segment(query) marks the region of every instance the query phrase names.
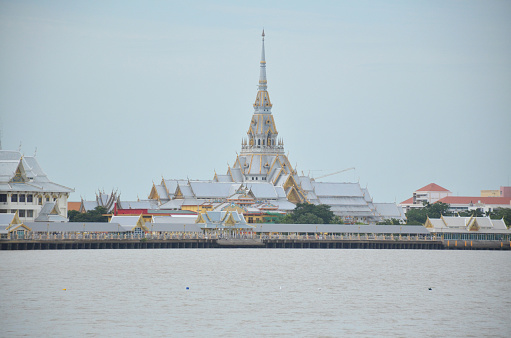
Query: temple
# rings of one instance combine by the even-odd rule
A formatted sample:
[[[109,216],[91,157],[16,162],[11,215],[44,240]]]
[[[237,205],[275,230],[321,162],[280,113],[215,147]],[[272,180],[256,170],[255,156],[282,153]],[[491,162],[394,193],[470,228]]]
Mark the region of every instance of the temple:
[[[246,137],[242,139],[240,152],[237,156],[232,167],[228,166],[226,174],[220,175],[215,173],[212,180],[196,180],[162,179],[160,184],[153,184],[149,199],[158,202],[158,210],[186,210],[199,213],[209,211],[221,211],[232,205],[236,205],[249,223],[266,222],[273,216],[293,210],[298,203],[328,204],[334,213],[348,223],[360,222],[374,223],[385,218],[405,219],[403,212],[394,203],[377,204],[373,202],[367,189],[360,187],[359,183],[338,183],[318,182],[309,176],[297,174],[285,153],[283,140],[278,137],[278,132],[272,111],[272,105],[268,90],[264,41],[265,34],[263,30],[258,89],[253,107],[253,111]]]
[[[49,218],[56,219],[56,213],[62,221],[67,219],[67,202],[69,195],[74,189],[55,183],[49,179],[40,166],[35,156],[25,156],[19,151],[0,150],[0,214],[16,214],[22,222],[30,222]]]

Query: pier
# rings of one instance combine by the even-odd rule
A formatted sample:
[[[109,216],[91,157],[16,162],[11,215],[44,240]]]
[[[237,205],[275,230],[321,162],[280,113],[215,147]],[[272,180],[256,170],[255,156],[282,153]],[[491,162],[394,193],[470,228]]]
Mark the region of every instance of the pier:
[[[107,238],[85,239],[56,239],[34,240],[26,239],[0,240],[0,250],[72,250],[95,249],[206,249],[239,248],[293,249],[391,249],[436,250],[511,250],[511,243],[500,241],[443,241],[437,238],[389,240],[385,239],[334,239],[298,238],[281,238],[212,238],[150,239],[146,238],[136,239],[115,239]]]

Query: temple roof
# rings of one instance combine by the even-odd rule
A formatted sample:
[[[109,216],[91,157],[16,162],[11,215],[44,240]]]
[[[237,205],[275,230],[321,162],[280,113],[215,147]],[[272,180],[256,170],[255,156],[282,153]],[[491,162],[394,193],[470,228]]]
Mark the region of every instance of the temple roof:
[[[35,157],[24,156],[18,151],[14,151],[0,150],[0,190],[5,191],[13,191],[40,192],[70,193],[75,190],[53,182],[48,178],[39,165]]]

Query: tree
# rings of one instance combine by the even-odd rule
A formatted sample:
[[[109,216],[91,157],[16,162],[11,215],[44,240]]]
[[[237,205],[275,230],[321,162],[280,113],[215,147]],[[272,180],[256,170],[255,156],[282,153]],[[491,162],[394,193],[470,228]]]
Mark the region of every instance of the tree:
[[[511,208],[496,208],[490,214],[490,218],[493,219],[504,219],[505,224],[509,227],[511,224]]]
[[[415,209],[411,209],[406,213],[407,223],[409,225],[421,225],[425,223],[427,219],[426,209],[422,208],[413,208]]]
[[[483,217],[484,215],[484,213],[479,209],[476,209],[472,210],[468,210],[459,212],[458,215],[462,217],[468,217],[472,216],[477,217]]]
[[[323,219],[312,213],[306,213],[301,215],[296,219],[296,223],[299,224],[325,224],[323,220]]]
[[[448,211],[449,205],[445,203],[439,202],[432,204],[426,202],[423,208],[411,209],[406,213],[407,221],[407,225],[419,225],[419,224],[423,225],[426,221],[428,217],[433,218],[439,218],[443,215],[444,216],[449,216],[452,214]]]
[[[299,203],[293,211],[277,220],[276,219],[276,223],[293,224],[330,224],[334,220],[339,221],[333,217],[335,216],[328,205],[318,205],[303,203]]]
[[[334,216],[330,222],[330,224],[344,224],[344,222],[342,218],[340,216],[334,215]]]
[[[102,215],[109,213],[107,209],[101,206],[97,206],[94,210],[90,210],[85,213],[81,213],[77,211],[73,210],[68,212],[68,217],[70,222],[108,222],[108,218]]]

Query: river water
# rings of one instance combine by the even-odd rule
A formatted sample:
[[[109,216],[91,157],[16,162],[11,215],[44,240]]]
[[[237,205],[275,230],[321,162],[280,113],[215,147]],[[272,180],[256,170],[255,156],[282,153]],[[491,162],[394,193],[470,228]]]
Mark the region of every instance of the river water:
[[[176,336],[322,336],[326,337],[355,336],[401,337],[450,336],[479,337],[484,336],[511,337],[511,252],[477,251],[377,250],[248,249],[149,249],[135,250],[0,251],[0,317],[1,337],[28,336]]]

